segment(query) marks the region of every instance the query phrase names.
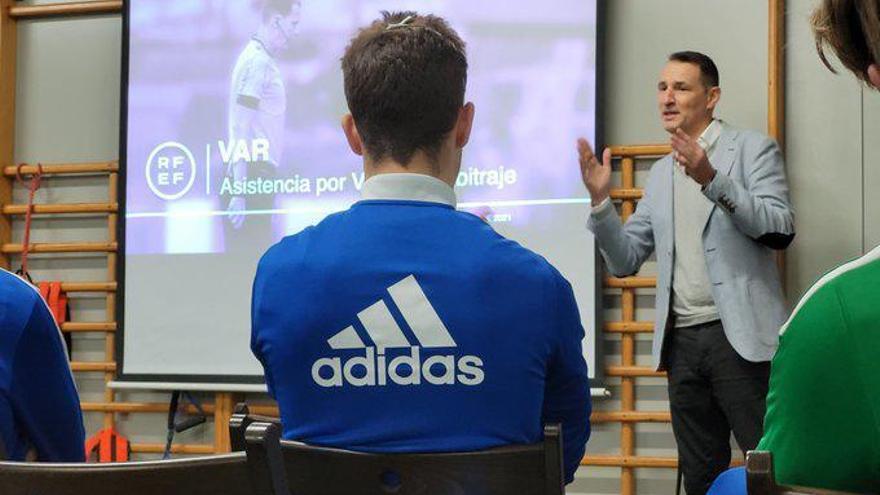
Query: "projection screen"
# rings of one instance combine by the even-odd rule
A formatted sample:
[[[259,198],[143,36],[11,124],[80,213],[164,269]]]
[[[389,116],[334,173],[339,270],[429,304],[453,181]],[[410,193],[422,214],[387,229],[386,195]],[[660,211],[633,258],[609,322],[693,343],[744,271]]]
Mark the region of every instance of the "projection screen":
[[[233,85],[237,63],[259,39],[265,0],[128,0],[124,15],[121,160],[122,164],[119,280],[122,285],[118,307],[118,382],[202,383],[222,389],[229,384],[263,384],[262,369],[250,351],[250,292],[256,264],[269,245],[357,202],[363,180],[361,159],[350,152],[339,123],[346,108],[339,60],[352,34],[387,10],[412,10],[444,16],[466,41],[470,68],[466,100],[476,103],[476,119],[456,186],[460,209],[483,216],[497,231],[548,258],[573,285],[587,336],[582,347],[592,378],[596,379],[598,342],[598,273],[593,239],[584,226],[590,203],[580,179],[574,147],[578,135],[601,142],[597,127],[598,27],[597,0],[546,0],[540,3],[503,0],[302,0],[297,18],[284,25],[285,49],[272,54],[261,75],[273,117],[261,135],[246,139],[236,135],[233,106],[242,89]],[[232,165],[237,159],[268,162],[274,179],[258,181],[236,176]],[[234,205],[233,197],[243,191],[259,193],[260,199]],[[263,232],[256,236],[249,227],[260,224]]]

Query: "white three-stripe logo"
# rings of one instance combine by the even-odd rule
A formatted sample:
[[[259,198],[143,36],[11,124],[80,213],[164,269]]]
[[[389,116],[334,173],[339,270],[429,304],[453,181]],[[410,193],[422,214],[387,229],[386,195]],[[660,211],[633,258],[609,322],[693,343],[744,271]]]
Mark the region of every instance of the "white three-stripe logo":
[[[413,275],[410,275],[388,288],[392,300],[403,316],[421,346],[425,348],[442,348],[456,347],[456,343]],[[396,322],[384,300],[380,300],[357,314],[370,338],[379,350],[390,348],[406,348],[412,345]],[[367,347],[355,330],[353,326],[349,326],[326,341],[332,349],[361,349]]]

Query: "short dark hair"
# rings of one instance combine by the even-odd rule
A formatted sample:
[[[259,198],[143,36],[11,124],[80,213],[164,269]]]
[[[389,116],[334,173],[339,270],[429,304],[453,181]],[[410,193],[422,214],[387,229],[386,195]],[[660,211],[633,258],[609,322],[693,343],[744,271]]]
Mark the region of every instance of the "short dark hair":
[[[816,42],[817,50],[822,61],[832,72],[836,73],[825,54],[826,44],[831,49],[843,65],[863,81],[867,81],[867,68],[872,64],[880,63],[880,3],[876,0],[824,0],[811,16],[811,22]]]
[[[384,10],[381,18],[359,31],[349,44],[342,59],[345,94],[349,108],[368,154],[375,160],[380,160],[390,155],[397,163],[407,165],[416,151],[421,150],[432,160],[436,160],[442,142],[453,128],[463,105],[467,78],[467,62],[464,42],[443,18],[431,15],[422,15],[409,11],[390,13]]]
[[[264,0],[262,13],[264,20],[269,19],[274,14],[278,14],[285,16],[291,12],[293,5],[300,5],[302,0]]]
[[[706,88],[720,86],[720,82],[719,73],[716,65],[710,57],[702,53],[694,51],[680,51],[669,54],[668,61],[674,61],[694,64],[699,67],[701,75],[701,81]]]

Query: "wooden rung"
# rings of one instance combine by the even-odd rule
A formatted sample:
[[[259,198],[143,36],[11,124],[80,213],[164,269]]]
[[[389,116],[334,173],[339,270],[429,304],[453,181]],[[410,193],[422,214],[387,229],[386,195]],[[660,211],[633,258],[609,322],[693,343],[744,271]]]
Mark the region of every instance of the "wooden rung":
[[[622,278],[612,277],[606,277],[604,281],[605,287],[612,288],[652,288],[656,287],[657,277],[626,277]]]
[[[114,402],[82,402],[81,409],[86,412],[97,412],[136,413],[167,413],[169,405],[165,403],[136,403]],[[202,404],[203,411],[207,414],[214,414],[214,404]],[[197,409],[191,405],[187,405],[184,410],[189,414],[198,413]]]
[[[172,453],[189,454],[213,454],[215,449],[213,445],[173,444],[171,449]],[[131,443],[131,451],[134,453],[164,453],[165,445],[161,443]]]
[[[605,371],[607,376],[626,377],[665,377],[667,373],[656,371],[653,368],[637,366],[608,366]]]
[[[76,292],[115,292],[117,289],[117,282],[73,282],[67,283],[63,282],[61,285],[61,290],[69,293]]]
[[[630,456],[600,455],[585,456],[581,461],[581,465],[586,466],[632,467],[653,468],[676,468],[678,464],[676,458],[652,457]]]
[[[635,423],[662,423],[671,421],[671,416],[669,412],[647,412],[625,411],[594,411],[589,420],[594,423],[620,422]]]
[[[72,371],[77,372],[112,372],[116,370],[116,363],[112,362],[72,362],[70,363]]]
[[[277,406],[267,405],[259,406],[261,405],[248,405],[249,413],[262,416],[279,417],[280,413]]]
[[[34,205],[33,214],[62,214],[105,213],[116,213],[119,206],[115,203],[80,203],[78,204],[40,204]],[[21,204],[11,204],[3,206],[0,212],[6,215],[25,215],[28,209],[27,205]]]
[[[117,249],[117,243],[113,242],[80,242],[76,243],[39,243],[30,245],[30,253],[76,253],[99,252],[115,252]],[[0,250],[3,254],[21,253],[23,250],[23,244],[3,244]]]
[[[9,15],[13,18],[27,18],[60,16],[106,14],[120,13],[122,9],[122,0],[115,0],[113,1],[88,1],[35,5],[15,6],[9,7]]]
[[[667,144],[652,144],[648,145],[636,145],[610,146],[613,157],[629,158],[642,157],[656,157],[663,156],[671,152],[671,147]]]
[[[609,193],[610,198],[613,200],[638,200],[642,198],[644,193],[642,189],[634,188],[615,188],[617,189],[612,189]]]
[[[119,167],[117,162],[91,162],[87,163],[67,163],[41,164],[42,172],[45,175],[76,174],[88,174],[117,172]],[[16,177],[17,165],[3,166],[3,174],[9,177]],[[37,165],[25,164],[21,170],[21,174],[33,174],[37,172]],[[38,6],[33,7],[38,9]]]
[[[115,322],[66,322],[61,325],[61,330],[64,332],[114,332],[117,330],[117,326]]]
[[[605,332],[612,333],[632,334],[639,333],[649,333],[653,332],[654,326],[653,322],[641,322],[637,321],[629,322],[621,322],[618,321],[614,322],[606,322],[602,325]]]

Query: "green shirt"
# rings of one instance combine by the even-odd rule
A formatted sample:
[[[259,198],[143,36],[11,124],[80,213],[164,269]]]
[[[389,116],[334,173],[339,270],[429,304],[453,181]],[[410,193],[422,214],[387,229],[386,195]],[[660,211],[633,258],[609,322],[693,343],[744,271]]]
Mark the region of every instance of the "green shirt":
[[[777,483],[859,492],[880,492],[880,246],[864,257],[842,266],[825,276],[807,292],[782,330],[779,348],[773,360],[763,437],[757,448],[773,452]]]

